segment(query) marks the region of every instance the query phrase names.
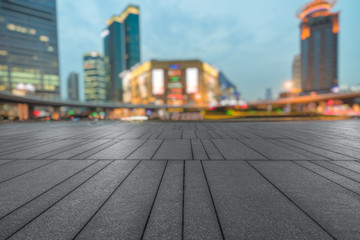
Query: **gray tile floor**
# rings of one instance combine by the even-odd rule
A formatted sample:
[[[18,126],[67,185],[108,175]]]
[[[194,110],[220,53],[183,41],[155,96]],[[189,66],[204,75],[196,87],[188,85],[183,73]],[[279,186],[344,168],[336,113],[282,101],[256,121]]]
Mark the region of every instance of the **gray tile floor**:
[[[233,122],[156,122],[128,123],[114,122],[94,123],[80,122],[76,123],[18,124],[0,125],[0,239],[204,239],[360,239],[360,120],[326,122],[271,122],[255,123]]]

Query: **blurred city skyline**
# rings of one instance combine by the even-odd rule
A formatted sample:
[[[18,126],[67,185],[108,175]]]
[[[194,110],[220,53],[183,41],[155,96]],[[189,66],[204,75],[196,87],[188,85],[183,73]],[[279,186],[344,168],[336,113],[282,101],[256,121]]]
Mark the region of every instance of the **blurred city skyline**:
[[[291,80],[291,69],[293,57],[300,52],[299,28],[300,20],[295,18],[295,12],[299,8],[310,1],[300,0],[292,1],[280,0],[262,2],[262,6],[255,2],[245,1],[229,1],[225,4],[219,1],[199,1],[193,2],[186,0],[174,3],[161,0],[155,5],[149,1],[111,1],[101,2],[96,0],[90,1],[64,1],[57,1],[61,80],[62,90],[62,98],[66,98],[67,80],[69,72],[78,72],[80,76],[80,99],[84,101],[82,55],[87,52],[94,51],[103,52],[101,33],[106,26],[106,20],[112,16],[119,13],[129,4],[138,4],[140,9],[141,62],[153,59],[161,60],[172,59],[198,59],[206,61],[224,70],[229,79],[236,84],[244,99],[249,100],[264,98],[266,88],[272,88],[275,97],[282,89],[282,84],[287,80]],[[360,80],[356,74],[357,68],[360,64],[360,48],[355,47],[360,40],[360,33],[356,30],[356,24],[360,22],[356,9],[360,9],[360,1],[352,0],[340,0],[333,11],[341,11],[340,20],[339,51],[339,77],[340,85],[352,85],[359,84]]]

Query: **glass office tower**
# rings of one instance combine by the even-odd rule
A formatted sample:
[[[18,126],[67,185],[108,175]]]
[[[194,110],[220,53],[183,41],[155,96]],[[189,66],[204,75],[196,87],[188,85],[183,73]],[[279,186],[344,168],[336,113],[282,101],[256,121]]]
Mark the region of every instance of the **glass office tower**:
[[[300,26],[301,30],[301,83],[302,91],[305,93],[313,92],[324,93],[330,92],[332,88],[338,84],[337,69],[338,48],[339,18],[339,13],[331,13],[330,11],[336,2],[335,0],[314,0],[298,11],[298,16],[302,21]]]
[[[57,20],[56,15],[56,0],[24,0],[20,1],[8,0],[0,0],[0,91],[8,91],[17,94],[20,89],[22,93],[27,94],[30,92],[36,95],[47,98],[58,98],[60,94],[59,66],[58,55]]]
[[[73,72],[69,74],[68,81],[68,99],[71,100],[79,101],[79,74]]]
[[[129,5],[119,16],[115,16],[108,20],[107,23],[108,27],[103,31],[102,36],[104,43],[104,51],[106,67],[106,79],[108,100],[113,101],[122,101],[122,95],[123,91],[122,86],[122,80],[119,74],[123,71],[129,69],[140,62],[140,43],[139,20],[139,6]]]
[[[105,73],[105,69],[104,56],[95,51],[84,55],[83,61],[84,65],[85,92],[86,101],[106,101],[106,94]]]

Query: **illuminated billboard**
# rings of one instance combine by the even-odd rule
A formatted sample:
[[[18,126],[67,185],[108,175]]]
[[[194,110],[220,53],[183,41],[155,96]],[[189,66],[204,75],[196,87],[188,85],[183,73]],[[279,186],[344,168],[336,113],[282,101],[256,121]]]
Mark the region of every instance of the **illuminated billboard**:
[[[164,70],[162,69],[153,69],[152,72],[152,94],[155,95],[163,95],[164,93]]]
[[[198,68],[187,68],[186,71],[186,93],[189,94],[197,93],[199,90],[198,72]]]

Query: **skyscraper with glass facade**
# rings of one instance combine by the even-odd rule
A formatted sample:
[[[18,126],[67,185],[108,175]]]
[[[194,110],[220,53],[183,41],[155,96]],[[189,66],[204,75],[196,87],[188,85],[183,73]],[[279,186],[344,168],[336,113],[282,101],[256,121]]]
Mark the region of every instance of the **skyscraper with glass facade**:
[[[139,20],[139,6],[130,5],[118,16],[114,16],[107,21],[107,28],[103,31],[102,36],[104,43],[104,51],[106,67],[107,98],[111,101],[122,101],[122,95],[123,91],[122,86],[122,80],[119,74],[123,71],[129,69],[140,62],[140,43]]]
[[[73,72],[69,74],[68,81],[68,99],[71,100],[79,101],[79,74]]]
[[[35,89],[35,94],[42,97],[51,98],[59,98],[60,89],[58,51],[57,23],[56,10],[56,0],[23,0],[19,1],[9,0],[0,0],[0,91],[4,91],[15,92],[18,87],[26,85],[30,89]]]
[[[105,73],[105,69],[104,56],[95,51],[90,53],[84,54],[83,59],[84,69],[85,91],[85,95],[86,101],[106,101],[106,92]]]
[[[339,13],[330,13],[331,9],[337,1],[333,0],[314,0],[298,11],[298,16],[302,21],[300,26],[301,30],[301,83],[302,91],[305,93],[313,92],[324,93],[330,92],[332,87],[336,86],[338,83],[338,74],[337,67],[338,49],[339,17]]]

